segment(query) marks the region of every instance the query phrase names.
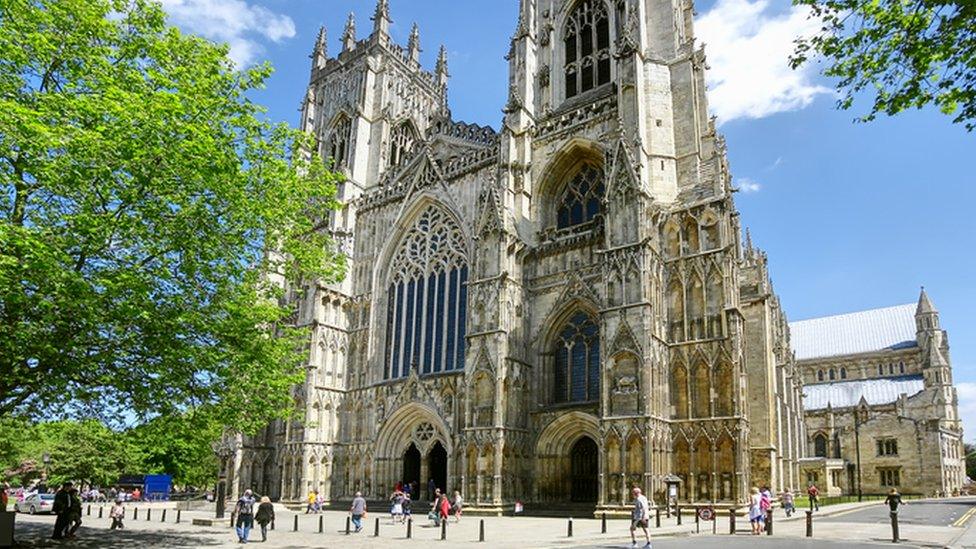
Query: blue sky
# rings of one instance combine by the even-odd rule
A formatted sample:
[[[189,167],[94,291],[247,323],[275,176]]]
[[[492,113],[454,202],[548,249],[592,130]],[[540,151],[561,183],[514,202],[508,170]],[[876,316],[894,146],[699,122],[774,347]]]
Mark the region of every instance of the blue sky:
[[[852,123],[856,113],[835,111],[829,83],[812,69],[795,73],[785,66],[793,37],[811,28],[804,14],[783,1],[745,0],[698,1],[697,34],[705,43],[710,67],[710,102],[728,142],[731,166],[740,192],[736,200],[755,243],[769,252],[771,275],[789,318],[795,320],[916,301],[920,285],[925,285],[949,332],[954,369],[968,440],[976,440],[976,290],[976,255],[972,251],[976,237],[976,153],[976,136],[931,108],[865,124]],[[369,33],[375,0],[162,0],[173,22],[189,31],[232,44],[232,55],[243,65],[267,58],[278,70],[256,99],[269,106],[271,117],[295,124],[308,76],[309,58],[320,25],[327,25],[331,53],[337,52],[348,12],[355,12],[360,38]],[[414,21],[421,25],[422,62],[430,69],[442,42],[449,50],[451,108],[456,119],[498,127],[506,95],[508,42],[516,22],[517,0],[391,0],[394,39],[405,44]]]

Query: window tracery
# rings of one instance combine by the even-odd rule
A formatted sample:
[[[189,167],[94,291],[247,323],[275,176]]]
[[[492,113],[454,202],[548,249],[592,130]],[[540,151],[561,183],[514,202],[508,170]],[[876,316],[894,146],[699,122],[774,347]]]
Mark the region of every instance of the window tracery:
[[[599,400],[599,381],[600,345],[598,325],[587,313],[577,311],[562,327],[554,344],[555,367],[553,399],[555,403],[580,402]]]
[[[565,78],[565,92],[568,99],[599,86],[610,82],[610,46],[609,15],[604,0],[582,0],[568,17],[564,28]]]
[[[578,225],[592,221],[601,211],[605,190],[603,169],[591,164],[585,164],[566,185],[558,201],[557,220],[557,228],[562,229]]]
[[[426,210],[416,221],[401,243],[391,262],[387,315],[387,357],[384,375],[385,379],[406,377],[412,364],[416,363],[420,374],[426,374],[463,369],[464,359],[468,265],[463,236],[459,228],[442,209],[433,207]]]
[[[416,142],[416,135],[410,123],[405,121],[393,127],[390,136],[390,145],[388,161],[388,167],[393,167],[397,166],[408,157],[413,150]]]
[[[346,167],[348,160],[349,144],[351,133],[351,122],[349,118],[345,116],[341,116],[339,120],[334,124],[327,142],[326,153],[327,157],[333,159],[336,168]]]

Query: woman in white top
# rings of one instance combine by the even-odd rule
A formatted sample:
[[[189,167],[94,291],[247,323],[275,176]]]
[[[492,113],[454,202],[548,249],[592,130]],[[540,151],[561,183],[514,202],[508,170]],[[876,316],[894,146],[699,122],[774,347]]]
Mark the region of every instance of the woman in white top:
[[[762,508],[762,495],[757,487],[753,487],[751,490],[749,509],[749,517],[752,528],[752,535],[761,535],[765,520],[765,514]]]

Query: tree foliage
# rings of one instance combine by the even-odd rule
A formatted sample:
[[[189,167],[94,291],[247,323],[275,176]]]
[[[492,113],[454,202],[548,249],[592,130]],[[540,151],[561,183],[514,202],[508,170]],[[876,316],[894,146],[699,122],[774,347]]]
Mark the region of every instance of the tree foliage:
[[[221,437],[221,426],[207,419],[202,412],[194,414],[161,417],[127,431],[126,435],[131,445],[139,450],[141,467],[140,472],[148,474],[170,474],[177,485],[203,487],[216,479],[218,468],[217,458],[211,445]]]
[[[291,312],[283,306],[279,287],[304,279],[335,279],[344,266],[318,223],[333,210],[336,176],[301,152],[313,146],[300,132],[266,121],[263,110],[246,97],[271,74],[267,65],[239,72],[227,58],[227,49],[167,26],[161,7],[147,0],[0,0],[0,414],[36,412],[119,421],[121,408],[141,421],[208,406],[210,415],[229,427],[251,432],[291,408],[290,388],[300,377],[302,331],[282,327]]]
[[[957,123],[962,123],[971,131],[976,125],[976,3],[970,0],[794,0],[795,4],[811,7],[811,16],[822,22],[821,33],[798,40],[791,64],[795,68],[821,55],[828,64],[824,74],[838,79],[837,88],[841,95],[838,106],[849,110],[861,92],[874,94],[873,107],[861,120],[872,120],[879,114],[895,115],[905,110],[933,104]]]

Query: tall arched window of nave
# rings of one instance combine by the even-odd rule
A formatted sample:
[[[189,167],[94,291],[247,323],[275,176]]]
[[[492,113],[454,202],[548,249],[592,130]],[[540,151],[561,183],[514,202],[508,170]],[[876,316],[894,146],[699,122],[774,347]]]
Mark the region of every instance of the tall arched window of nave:
[[[553,350],[555,362],[553,397],[554,403],[587,402],[599,400],[600,364],[600,348],[599,329],[593,317],[579,310],[569,318],[558,331]]]
[[[565,95],[568,99],[611,81],[610,30],[609,14],[604,0],[580,0],[567,18],[563,38],[565,64],[564,68],[565,88]]]
[[[415,221],[403,237],[391,260],[388,289],[386,356],[384,378],[390,379],[408,376],[412,364],[416,364],[420,375],[463,369],[464,357],[468,262],[463,234],[450,216],[441,207],[429,206]]]
[[[602,168],[588,162],[583,162],[565,185],[559,197],[557,213],[557,228],[562,229],[579,225],[593,221],[595,217],[601,213],[603,200],[605,193],[604,173]]]

